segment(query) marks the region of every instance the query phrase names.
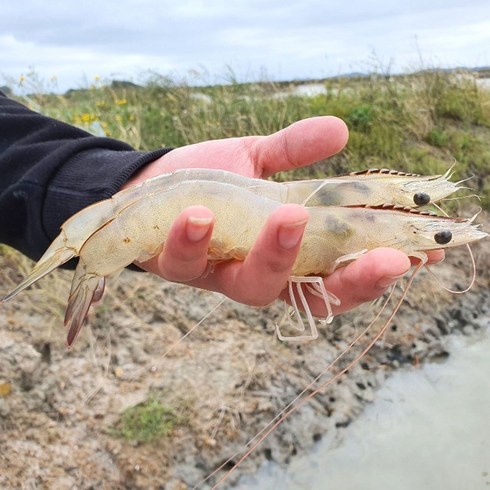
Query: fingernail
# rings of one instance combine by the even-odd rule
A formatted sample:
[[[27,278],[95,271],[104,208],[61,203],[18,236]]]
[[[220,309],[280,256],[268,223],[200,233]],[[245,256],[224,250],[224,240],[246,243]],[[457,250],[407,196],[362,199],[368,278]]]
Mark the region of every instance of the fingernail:
[[[207,218],[200,218],[191,216],[187,218],[186,227],[186,234],[188,239],[193,242],[199,242],[205,237],[209,230],[211,224],[213,220],[211,217]]]
[[[284,249],[289,250],[297,246],[301,240],[304,230],[304,225],[306,224],[306,220],[289,225],[280,227],[278,233],[278,240],[279,246]]]
[[[376,283],[376,287],[379,289],[383,289],[388,287],[394,284],[395,283],[407,273],[405,271],[405,273],[395,276],[387,276],[383,278],[382,278]]]

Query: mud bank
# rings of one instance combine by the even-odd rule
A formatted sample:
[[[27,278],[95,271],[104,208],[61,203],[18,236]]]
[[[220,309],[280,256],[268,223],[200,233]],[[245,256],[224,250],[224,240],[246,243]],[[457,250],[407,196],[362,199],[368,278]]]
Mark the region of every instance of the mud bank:
[[[376,393],[376,398],[344,432],[337,431],[331,440],[328,435],[311,450],[296,457],[285,467],[269,461],[255,474],[240,479],[236,490],[258,490],[351,489],[374,490],[393,488],[400,490],[429,489],[459,490],[464,488],[481,489],[490,486],[490,425],[487,420],[490,407],[490,392],[488,380],[490,369],[490,327],[470,336],[452,335],[447,338],[450,355],[443,363],[423,363],[419,369],[403,368],[393,373]]]
[[[62,271],[37,288],[0,308],[0,459],[0,488],[31,488],[184,489],[199,484],[203,478],[234,454],[324,369],[359,334],[376,311],[370,306],[336,319],[315,342],[283,344],[275,338],[275,324],[283,313],[281,304],[258,310],[227,301],[202,325],[161,360],[161,355],[219,302],[220,297],[181,286],[159,282],[144,274],[125,272],[90,319],[90,325],[71,353],[65,350],[61,318],[71,273]],[[280,425],[222,486],[226,489],[244,473],[252,473],[267,459],[286,465],[298,454],[310,450],[318,440],[347,431],[390,373],[402,365],[418,369],[422,363],[445,360],[449,355],[447,338],[457,335],[471,336],[489,326],[490,308],[488,244],[475,247],[478,261],[478,281],[470,293],[454,296],[443,291],[424,273],[417,279],[404,305],[384,335],[360,362]],[[179,417],[170,435],[143,444],[122,438],[115,429],[124,410],[150,398],[159,400]],[[447,261],[434,268],[444,284],[462,287],[468,282],[470,273],[465,249],[449,253]],[[19,267],[29,267],[16,256],[5,254],[0,257],[3,290],[19,279]],[[337,368],[345,366],[377,332],[372,329]],[[321,381],[327,380],[335,371],[330,371]]]

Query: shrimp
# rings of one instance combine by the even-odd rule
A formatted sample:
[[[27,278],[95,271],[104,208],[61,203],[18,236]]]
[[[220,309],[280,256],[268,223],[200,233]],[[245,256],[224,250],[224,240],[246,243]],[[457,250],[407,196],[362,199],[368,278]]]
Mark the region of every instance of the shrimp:
[[[327,179],[319,179],[289,182],[284,183],[288,190],[288,202],[298,203],[310,206],[316,206],[335,205],[339,206],[354,205],[367,205],[372,206],[387,205],[401,205],[407,207],[417,207],[440,201],[460,189],[457,183],[450,182],[452,167],[444,175],[426,176],[387,169],[371,169],[347,174]]]
[[[372,169],[331,178],[285,182],[281,183],[260,179],[247,177],[223,170],[203,169],[184,169],[149,179],[137,185],[119,192],[111,198],[86,207],[63,223],[60,235],[54,240],[38,262],[29,277],[16,288],[5,300],[10,298],[59,266],[78,255],[82,246],[91,235],[114,218],[122,211],[143,197],[161,193],[188,181],[208,181],[236,186],[270,199],[283,203],[294,203],[312,206],[341,205],[364,205],[371,206],[384,204],[401,205],[409,207],[418,206],[436,202],[459,190],[458,184],[448,181],[452,174],[450,168],[444,175],[424,176],[385,169]]]
[[[408,207],[417,207],[440,201],[460,189],[457,183],[451,182],[452,167],[443,175],[426,176],[389,169],[371,169],[329,178],[280,182],[248,177],[224,170],[194,168],[178,170],[169,174],[164,174],[147,180],[143,183],[115,194],[119,206],[140,198],[142,194],[148,195],[189,180],[210,181],[233,185],[247,189],[255,193],[283,203],[294,203],[312,206],[339,205],[368,205],[373,206],[385,204],[400,205]]]
[[[223,170],[203,169],[181,169],[171,174],[164,174],[144,182],[145,193],[151,193],[186,180],[204,180],[224,183],[242,187],[265,197],[285,203],[294,203],[313,206],[335,205],[339,206],[354,205],[368,205],[373,206],[387,204],[417,207],[440,201],[460,189],[457,183],[450,182],[452,167],[443,175],[426,176],[389,169],[371,169],[328,178],[279,182],[247,177]],[[121,197],[132,198],[134,193],[140,191],[136,187],[122,192]]]
[[[244,260],[269,216],[282,203],[228,183],[204,180],[182,180],[173,175],[176,180],[172,185],[147,194],[144,198],[126,199],[131,189],[83,210],[65,223],[61,232],[25,280],[1,301],[8,300],[71,257],[78,256],[79,260],[72,284],[64,323],[68,327],[67,346],[72,346],[81,328],[91,304],[102,296],[106,277],[116,273],[134,261],[144,262],[162,251],[172,222],[188,206],[199,204],[209,207],[217,217],[208,253],[210,261]],[[471,220],[451,219],[396,206],[386,205],[379,207],[353,206],[327,206],[307,207],[309,217],[300,251],[295,262],[289,282],[291,300],[298,312],[294,286],[311,328],[313,339],[317,335],[315,323],[302,290],[303,283],[312,292],[323,299],[328,313],[325,322],[330,322],[333,317],[331,306],[332,296],[325,289],[322,277],[371,249],[381,246],[393,247],[426,261],[425,251],[469,243],[487,236]],[[154,183],[150,181],[140,187],[150,186]],[[236,219],[243,215],[248,219]]]

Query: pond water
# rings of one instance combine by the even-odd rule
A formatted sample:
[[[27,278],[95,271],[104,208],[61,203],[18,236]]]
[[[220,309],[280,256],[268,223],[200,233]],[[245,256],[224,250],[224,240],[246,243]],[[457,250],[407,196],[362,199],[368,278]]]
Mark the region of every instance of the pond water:
[[[448,341],[448,350],[451,354],[446,362],[438,364],[425,364],[420,368],[396,372],[378,392],[374,403],[370,404],[361,416],[346,429],[340,442],[324,438],[309,454],[295,458],[287,468],[267,462],[256,476],[242,479],[238,489],[296,490],[311,489],[345,490],[394,489],[399,490],[428,489],[435,490],[490,489],[490,327],[476,337],[455,336]]]

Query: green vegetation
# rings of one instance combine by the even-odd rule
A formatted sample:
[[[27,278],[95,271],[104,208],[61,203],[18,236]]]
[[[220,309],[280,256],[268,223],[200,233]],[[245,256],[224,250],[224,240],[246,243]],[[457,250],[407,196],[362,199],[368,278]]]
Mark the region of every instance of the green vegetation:
[[[176,425],[183,424],[184,420],[182,416],[177,415],[173,409],[165,405],[156,398],[149,398],[149,399],[133,407],[126,409],[121,416],[113,431],[114,435],[122,437],[128,441],[140,443],[147,443],[152,442],[170,435]]]
[[[93,132],[121,139],[140,149],[148,150],[161,146],[179,146],[209,139],[269,133],[276,131],[302,118],[327,114],[336,115],[346,121],[350,129],[350,139],[347,149],[340,155],[310,168],[297,170],[294,178],[318,177],[371,167],[386,167],[420,173],[442,173],[455,162],[455,179],[474,177],[469,184],[483,198],[482,205],[490,210],[490,187],[488,176],[490,172],[490,88],[481,86],[476,75],[432,70],[401,76],[374,74],[368,77],[332,79],[324,81],[325,93],[313,96],[298,95],[294,90],[300,83],[273,83],[239,84],[234,81],[221,85],[194,87],[155,76],[143,86],[122,82],[103,84],[97,79],[89,89],[70,91],[62,96],[48,94],[41,90],[30,90],[37,94],[21,98],[35,109]],[[31,74],[33,84],[40,85],[35,74]],[[293,178],[289,175],[277,175],[278,179]],[[28,88],[29,79],[21,81]]]

